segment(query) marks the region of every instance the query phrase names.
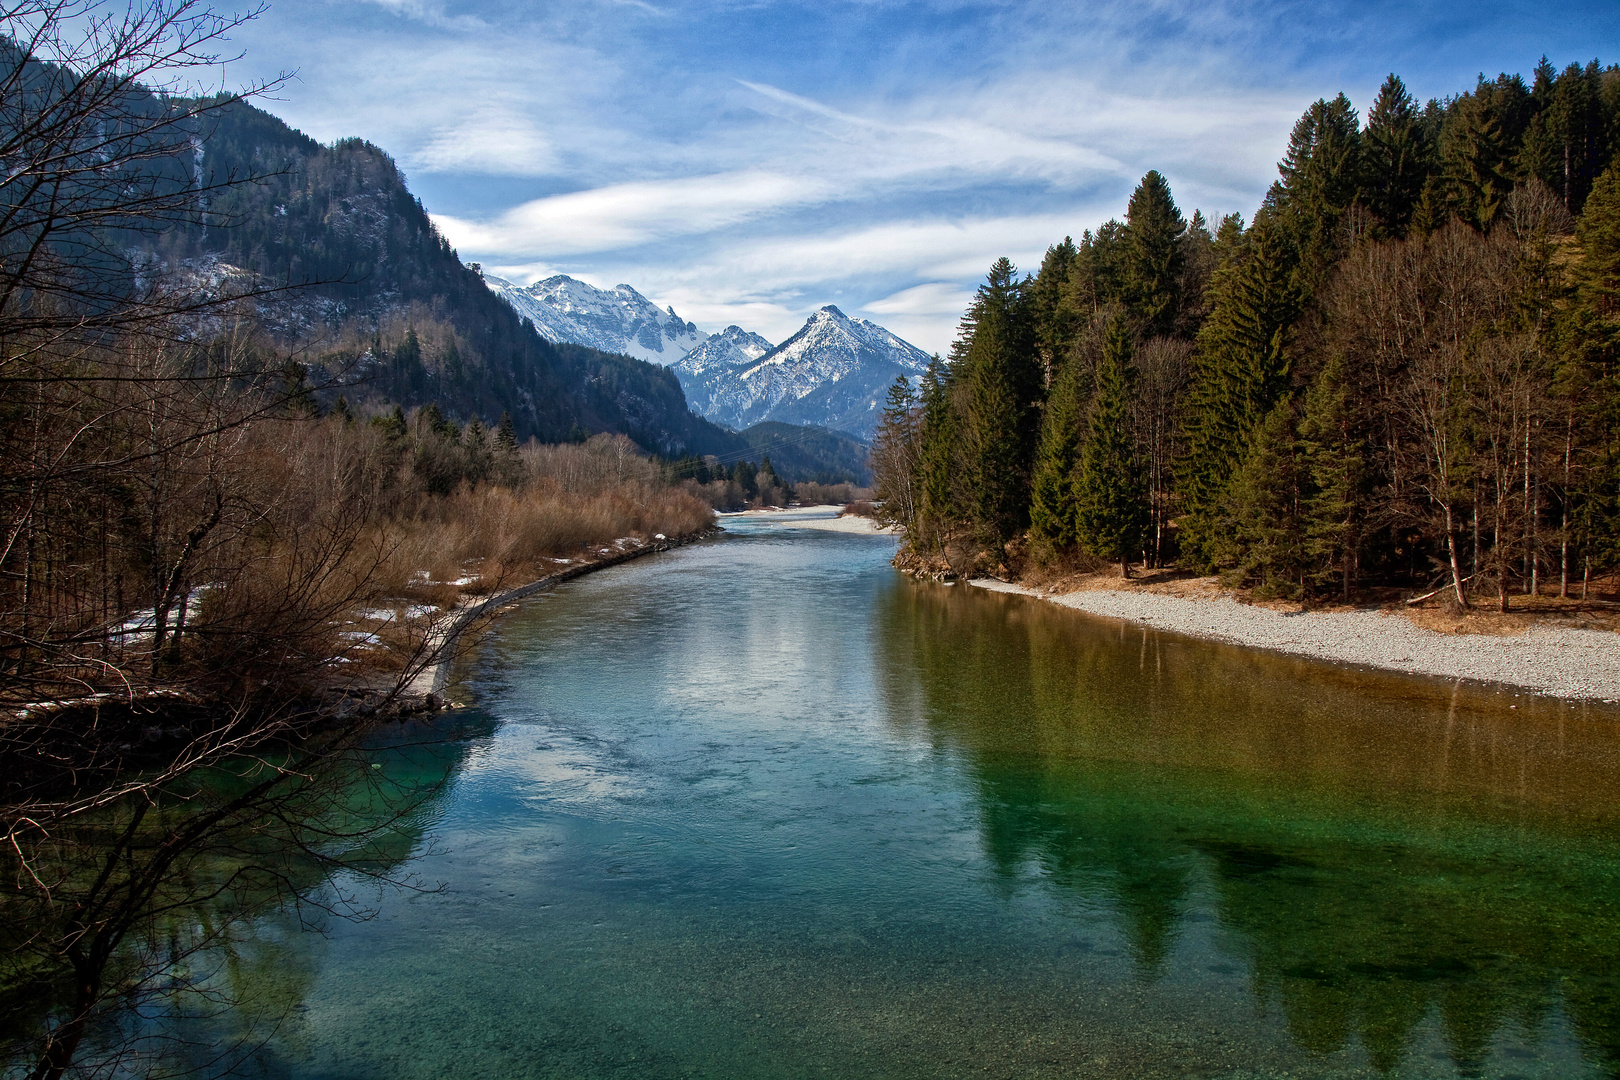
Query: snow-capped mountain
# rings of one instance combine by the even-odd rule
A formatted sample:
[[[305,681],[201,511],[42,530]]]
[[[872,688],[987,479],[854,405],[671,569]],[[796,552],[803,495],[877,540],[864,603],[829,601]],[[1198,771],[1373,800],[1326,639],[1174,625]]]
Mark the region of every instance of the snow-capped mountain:
[[[608,292],[562,274],[547,278],[525,288],[503,278],[485,275],[485,283],[520,314],[532,320],[541,335],[553,341],[580,344],[606,352],[622,354],[664,365],[674,363],[708,338],[693,325],[680,319],[671,308],[660,310],[632,287],[623,283]]]
[[[849,432],[870,440],[877,423],[886,389],[900,373],[915,377],[926,368],[929,356],[882,327],[865,320],[852,319],[830,304],[814,313],[798,332],[774,350],[728,362],[720,362],[723,349],[691,355],[673,367],[693,407],[708,419],[740,430],[765,420],[814,425]],[[764,341],[733,328],[732,344],[747,339],[751,347]]]
[[[772,343],[760,336],[732,325],[694,348],[671,367],[684,388],[690,409],[709,419],[716,408],[715,393],[726,393],[738,374],[773,349]]]
[[[928,365],[928,355],[875,323],[851,318],[832,305],[819,309],[794,336],[775,348],[765,338],[732,325],[716,335],[705,335],[668,308],[661,310],[627,284],[603,291],[562,274],[525,287],[495,276],[485,276],[487,285],[552,341],[574,343],[670,366],[682,385],[690,408],[704,418],[740,430],[766,420],[826,427],[871,439],[887,388],[898,374],[917,375]]]

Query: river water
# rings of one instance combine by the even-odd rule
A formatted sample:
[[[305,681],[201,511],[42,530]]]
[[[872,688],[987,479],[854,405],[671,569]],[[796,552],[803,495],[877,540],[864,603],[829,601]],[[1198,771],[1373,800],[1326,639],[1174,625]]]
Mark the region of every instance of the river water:
[[[267,1075],[298,1078],[715,1077],[1569,1077],[1620,1076],[1620,723],[1614,711],[1237,650],[1103,621],[1016,596],[910,581],[889,568],[893,540],[732,519],[728,537],[585,577],[504,617],[463,674],[476,733],[442,752],[461,756],[451,784],[433,806],[413,868],[428,890],[381,894],[374,918],[284,938],[276,965],[291,1007],[257,1061]]]

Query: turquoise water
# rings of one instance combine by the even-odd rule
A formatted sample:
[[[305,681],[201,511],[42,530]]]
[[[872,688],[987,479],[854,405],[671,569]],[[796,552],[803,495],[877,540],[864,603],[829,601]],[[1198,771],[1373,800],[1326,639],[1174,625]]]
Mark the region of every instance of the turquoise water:
[[[473,733],[440,751],[459,758],[454,780],[424,821],[414,869],[428,891],[381,893],[370,921],[331,921],[320,936],[267,927],[286,1015],[256,1060],[267,1075],[302,1078],[527,1077],[1571,1077],[1620,1075],[1620,726],[1614,712],[1245,652],[1086,618],[1021,598],[911,581],[888,568],[893,541],[747,521],[725,538],[584,578],[504,618],[463,674]]]

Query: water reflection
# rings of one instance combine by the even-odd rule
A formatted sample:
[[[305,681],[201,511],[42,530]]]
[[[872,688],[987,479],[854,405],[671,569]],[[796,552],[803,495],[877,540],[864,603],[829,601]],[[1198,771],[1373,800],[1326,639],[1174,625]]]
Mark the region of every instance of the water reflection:
[[[489,734],[488,718],[464,715],[385,726],[364,745],[334,752],[242,760],[184,776],[154,794],[62,825],[30,849],[30,867],[50,885],[28,890],[25,879],[0,893],[0,999],[6,1007],[0,1029],[0,1075],[57,1075],[71,1059],[71,1075],[221,1075],[246,1069],[271,1033],[287,1029],[318,979],[321,930],[337,917],[365,917],[367,901],[389,886],[411,886],[408,863],[420,849],[443,793],[466,753],[467,739]],[[97,996],[88,1002],[77,988],[93,982]]]
[[[1508,711],[1501,694],[1365,673],[1334,671],[1288,658],[1222,649],[1137,629],[1087,630],[1073,614],[1025,600],[966,589],[905,583],[882,594],[878,619],[882,685],[893,723],[961,756],[975,782],[987,857],[1009,878],[1033,864],[1051,888],[1099,899],[1116,913],[1143,978],[1177,978],[1165,965],[1175,938],[1205,904],[1218,922],[1221,948],[1246,963],[1259,999],[1278,1004],[1300,1046],[1326,1055],[1358,1039],[1381,1072],[1399,1066],[1428,1017],[1438,1016],[1447,1051],[1462,1073],[1476,1074],[1499,1045],[1511,1057],[1564,1023],[1605,1071],[1620,1074],[1620,850],[1614,828],[1620,809],[1615,716],[1544,699],[1519,698]]]
[[[1297,1076],[1585,1076],[1620,1073],[1616,985],[1620,796],[1615,713],[1313,665],[1098,623],[1020,598],[910,582],[893,574],[881,539],[768,532],[695,547],[579,580],[503,620],[467,676],[492,721],[457,743],[418,746],[420,775],[454,782],[375,853],[380,866],[402,858],[444,892],[383,894],[372,922],[333,922],[326,937],[301,933],[295,913],[261,921],[218,977],[277,1001],[275,1035],[253,1062],[266,1075],[297,1080],[471,1076],[798,1078]],[[203,1045],[239,1037],[218,1017],[189,1027]]]

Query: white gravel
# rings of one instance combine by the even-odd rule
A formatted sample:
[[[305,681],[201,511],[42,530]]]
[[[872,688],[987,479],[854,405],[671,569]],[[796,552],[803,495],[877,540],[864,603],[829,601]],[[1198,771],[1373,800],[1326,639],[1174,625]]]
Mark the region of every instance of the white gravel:
[[[857,516],[837,516],[842,508],[835,504],[787,509],[754,510],[718,515],[722,519],[732,517],[759,519],[788,527],[860,534],[894,534],[889,530],[880,527],[873,519]]]
[[[992,579],[976,579],[970,584],[993,591],[1024,594],[1099,616],[1126,620],[1166,631],[1327,660],[1426,675],[1504,684],[1565,698],[1620,701],[1620,634],[1567,627],[1536,627],[1516,636],[1445,634],[1418,627],[1405,618],[1376,611],[1336,612],[1282,612],[1238,603],[1230,598],[1188,599],[1146,592],[1091,590],[1052,595]]]

